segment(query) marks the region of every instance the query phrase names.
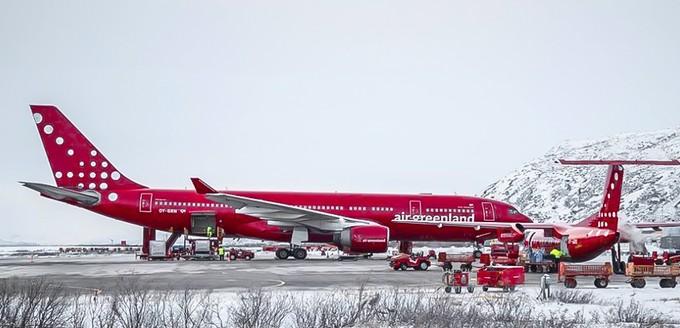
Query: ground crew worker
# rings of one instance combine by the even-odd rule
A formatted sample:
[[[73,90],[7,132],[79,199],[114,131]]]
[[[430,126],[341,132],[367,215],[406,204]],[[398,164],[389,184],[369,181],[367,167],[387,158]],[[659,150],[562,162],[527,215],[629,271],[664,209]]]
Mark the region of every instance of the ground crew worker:
[[[219,246],[218,250],[218,254],[221,261],[225,260],[224,259],[224,253],[225,255],[224,248],[221,246]]]
[[[555,248],[549,253],[554,257],[555,261],[555,263],[558,267],[560,262],[560,258],[563,254],[559,249]]]
[[[206,232],[206,234],[208,238],[212,237],[212,227],[208,226],[210,227],[207,227]]]

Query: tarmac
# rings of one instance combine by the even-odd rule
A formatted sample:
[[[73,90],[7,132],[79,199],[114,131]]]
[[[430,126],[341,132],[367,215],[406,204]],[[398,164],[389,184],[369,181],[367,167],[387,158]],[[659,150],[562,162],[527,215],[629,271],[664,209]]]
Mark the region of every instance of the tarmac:
[[[335,259],[318,258],[279,260],[266,256],[260,256],[250,261],[241,260],[233,261],[148,261],[136,259],[133,255],[117,255],[111,256],[59,257],[36,258],[32,260],[27,258],[0,259],[0,278],[17,277],[43,277],[69,288],[99,290],[103,291],[115,289],[123,277],[133,276],[149,288],[157,290],[207,289],[214,290],[236,291],[246,288],[259,288],[293,290],[329,290],[349,288],[356,288],[363,284],[371,288],[381,288],[408,287],[433,289],[441,286],[442,269],[437,266],[432,266],[426,271],[395,271],[390,268],[386,259],[360,259],[356,261],[339,261]],[[620,289],[633,290],[624,275],[613,275],[608,289]],[[577,289],[595,289],[592,277],[579,277]],[[534,273],[526,273],[526,285],[538,287],[542,274]],[[648,279],[647,286],[658,286],[658,279]],[[557,283],[557,274],[551,274],[553,284]],[[564,288],[562,284],[558,284],[556,288]]]

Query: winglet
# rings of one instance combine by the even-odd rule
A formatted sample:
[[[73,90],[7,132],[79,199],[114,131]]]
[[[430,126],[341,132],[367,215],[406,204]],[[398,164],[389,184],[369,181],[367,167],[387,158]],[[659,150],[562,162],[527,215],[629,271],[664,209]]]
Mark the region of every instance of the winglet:
[[[215,189],[210,186],[199,178],[191,178],[191,180],[197,193],[202,194],[218,193]]]

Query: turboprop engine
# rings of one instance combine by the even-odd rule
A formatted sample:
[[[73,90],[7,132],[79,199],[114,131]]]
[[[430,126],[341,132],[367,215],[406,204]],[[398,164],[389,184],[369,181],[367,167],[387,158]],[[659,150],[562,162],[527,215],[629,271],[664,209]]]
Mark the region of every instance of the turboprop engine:
[[[389,230],[386,226],[373,225],[368,226],[358,226],[345,229],[338,234],[334,235],[334,243],[341,246],[345,247],[354,252],[361,253],[381,253],[387,251],[389,238]]]

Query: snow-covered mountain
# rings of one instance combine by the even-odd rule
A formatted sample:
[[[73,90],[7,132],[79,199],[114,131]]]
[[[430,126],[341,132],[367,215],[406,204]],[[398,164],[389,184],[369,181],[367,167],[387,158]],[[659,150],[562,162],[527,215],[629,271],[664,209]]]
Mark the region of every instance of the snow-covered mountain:
[[[536,221],[548,221],[576,222],[597,211],[602,201],[607,166],[566,166],[556,163],[556,159],[622,159],[633,160],[652,159],[657,160],[680,159],[680,127],[648,133],[632,133],[585,141],[566,141],[548,151],[544,156],[531,161],[490,186],[483,192],[482,196],[507,202],[514,205],[523,213]],[[680,166],[639,166],[629,165],[624,167],[624,178],[621,217],[632,222],[680,220]]]

